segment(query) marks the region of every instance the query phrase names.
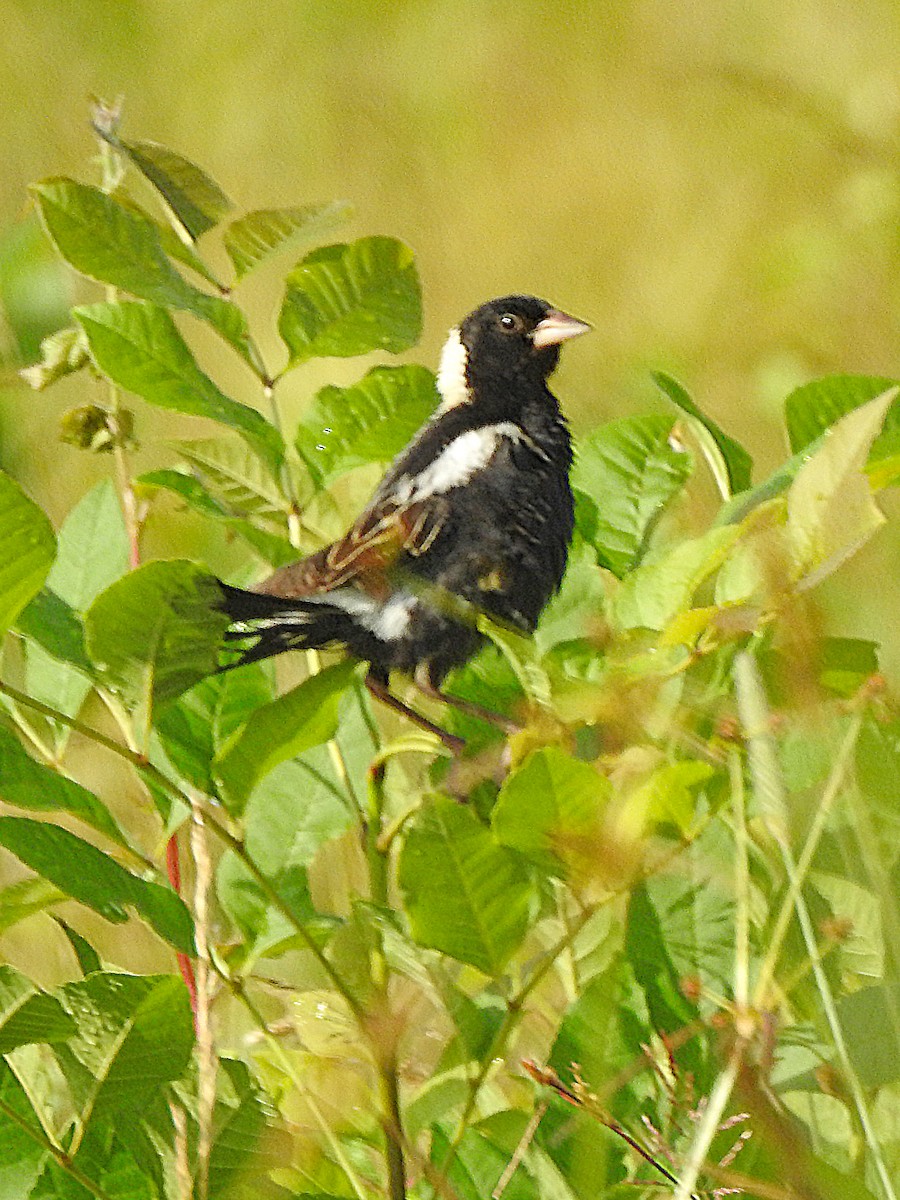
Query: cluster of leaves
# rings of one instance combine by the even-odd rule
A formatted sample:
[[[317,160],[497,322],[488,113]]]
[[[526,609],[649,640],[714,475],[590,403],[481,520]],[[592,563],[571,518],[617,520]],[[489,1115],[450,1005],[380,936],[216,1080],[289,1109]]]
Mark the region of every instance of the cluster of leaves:
[[[858,640],[816,637],[811,592],[884,522],[873,493],[900,477],[900,414],[889,379],[827,378],[793,393],[785,408],[793,458],[755,487],[749,457],[669,377],[656,377],[672,413],[616,420],[580,438],[576,470],[577,528],[565,583],[530,642],[487,624],[490,646],[452,681],[458,694],[516,713],[526,728],[508,743],[470,718],[453,717],[469,751],[451,764],[435,740],[372,712],[353,662],[307,660],[305,679],[284,691],[268,663],[215,675],[223,624],[209,572],[191,561],[140,561],[142,517],[171,496],[271,566],[317,544],[359,469],[390,460],[436,404],[433,376],[420,365],[376,366],[351,387],[321,389],[289,441],[278,418],[278,382],[310,358],[403,352],[417,342],[421,321],[419,282],[409,248],[383,236],[314,248],[288,272],[278,322],[287,365],[270,372],[232,292],[264,258],[326,237],[347,212],[335,204],[253,212],[227,222],[232,202],[197,166],[157,144],[125,141],[102,111],[103,186],[53,178],[32,188],[45,231],[68,264],[107,289],[103,302],[80,305],[25,377],[37,389],[79,371],[95,396],[66,419],[67,438],[115,457],[114,479],[90,490],[57,531],[10,477],[0,474],[0,631],[8,631],[0,701],[0,845],[28,871],[0,892],[0,930],[23,924],[37,943],[71,947],[74,979],[48,991],[9,965],[0,970],[0,1194],[21,1197],[403,1197],[595,1197],[655,1190],[892,1199],[900,1160],[900,1002],[895,889],[900,722],[877,685],[876,646]],[[218,434],[172,445],[172,465],[134,480],[128,466],[134,423],[122,393],[223,426]],[[203,321],[240,360],[272,419],[220,391],[189,346],[190,320]],[[89,909],[109,923],[138,922],[172,950],[171,975],[122,971]],[[131,773],[125,790],[155,814],[156,844],[131,832],[119,775],[106,795],[77,781],[73,748]],[[723,499],[703,525],[687,501],[697,464],[706,461]],[[191,876],[182,896],[168,885],[158,846],[179,833]],[[234,278],[220,283],[196,243],[220,235]],[[159,221],[125,189],[134,179],[163,202]],[[115,736],[88,721],[92,696],[111,712]],[[178,841],[169,841],[168,880],[177,884]]]

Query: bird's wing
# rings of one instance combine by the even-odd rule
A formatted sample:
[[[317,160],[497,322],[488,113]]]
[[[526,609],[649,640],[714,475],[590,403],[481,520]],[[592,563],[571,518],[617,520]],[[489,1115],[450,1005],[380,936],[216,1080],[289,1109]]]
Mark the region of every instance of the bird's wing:
[[[431,546],[446,521],[448,505],[442,496],[430,496],[425,499],[402,502],[389,494],[367,508],[344,536],[318,552],[274,572],[257,590],[272,595],[294,598],[330,591],[356,581],[371,594],[388,593],[390,589],[386,574],[402,553],[417,557]]]

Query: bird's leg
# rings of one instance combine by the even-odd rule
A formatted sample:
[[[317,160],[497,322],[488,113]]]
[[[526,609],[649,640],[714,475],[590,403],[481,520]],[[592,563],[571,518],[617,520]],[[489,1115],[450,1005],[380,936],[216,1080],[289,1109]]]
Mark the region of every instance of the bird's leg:
[[[371,671],[366,677],[365,684],[371,695],[421,728],[433,734],[454,754],[459,754],[465,747],[465,740],[451,734],[415,711],[390,692],[387,682],[381,679]]]
[[[427,663],[417,668],[414,677],[415,684],[424,694],[466,714],[482,720],[499,729],[508,736],[521,732],[522,726],[506,716],[472,701],[453,696],[443,692],[432,677],[430,667]]]

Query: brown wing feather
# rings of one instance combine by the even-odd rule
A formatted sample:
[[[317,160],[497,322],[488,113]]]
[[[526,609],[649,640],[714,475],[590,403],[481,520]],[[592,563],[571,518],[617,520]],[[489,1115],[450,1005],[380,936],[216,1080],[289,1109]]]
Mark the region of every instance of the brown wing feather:
[[[418,556],[429,548],[441,530],[446,517],[446,505],[434,496],[427,500],[403,505],[388,501],[366,510],[343,537],[311,555],[277,570],[254,590],[291,599],[329,591],[355,581],[372,595],[386,594],[391,590],[385,575],[402,552]]]

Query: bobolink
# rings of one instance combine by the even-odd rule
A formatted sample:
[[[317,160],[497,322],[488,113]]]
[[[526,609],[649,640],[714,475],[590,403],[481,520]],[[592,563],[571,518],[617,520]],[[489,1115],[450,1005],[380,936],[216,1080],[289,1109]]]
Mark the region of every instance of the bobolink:
[[[461,610],[468,605],[525,632],[533,632],[541,611],[562,582],[573,524],[573,498],[569,482],[572,453],[569,431],[546,381],[557,365],[560,343],[590,330],[588,325],[531,296],[515,295],[494,300],[474,310],[447,338],[437,375],[441,404],[386,473],[366,509],[341,539],[300,561],[278,569],[253,592],[222,585],[222,606],[234,623],[226,638],[244,644],[235,666],[287,651],[341,645],[369,666],[366,684],[373,695],[436,734],[455,751],[462,742],[408,707],[388,690],[391,670],[409,673],[425,693],[511,730],[511,721],[439,690],[449,671],[472,657],[484,639]]]

